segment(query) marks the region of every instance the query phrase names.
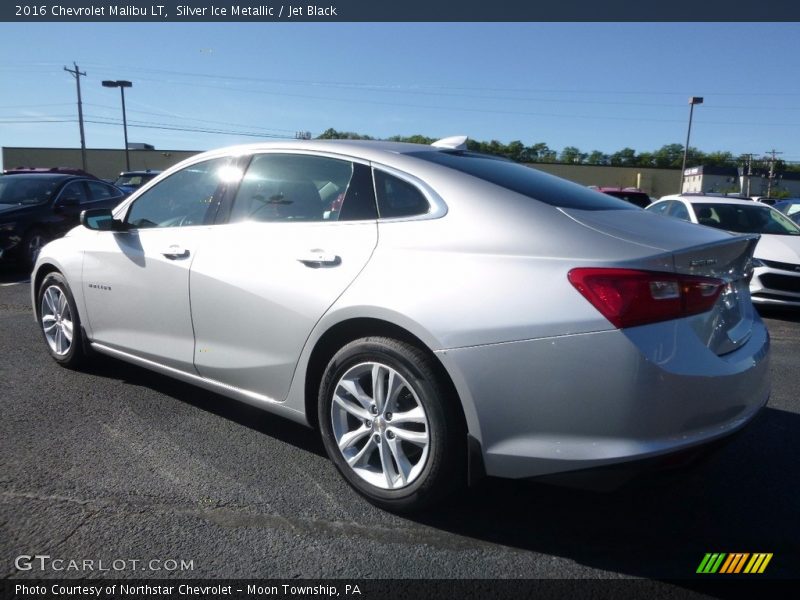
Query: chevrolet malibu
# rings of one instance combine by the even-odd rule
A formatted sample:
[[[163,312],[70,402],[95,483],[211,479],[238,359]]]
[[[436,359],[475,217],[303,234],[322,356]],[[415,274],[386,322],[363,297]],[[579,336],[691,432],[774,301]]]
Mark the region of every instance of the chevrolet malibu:
[[[750,301],[748,286],[757,236],[737,236],[648,213],[628,203],[505,160],[465,151],[463,138],[448,138],[431,146],[361,141],[296,141],[233,147],[198,155],[162,173],[113,210],[85,210],[80,227],[42,249],[31,277],[35,315],[50,355],[62,366],[76,368],[96,351],[212,390],[318,429],[330,459],[349,484],[377,506],[396,511],[416,510],[440,502],[479,475],[532,478],[658,457],[711,442],[741,429],[768,399],[768,333]]]

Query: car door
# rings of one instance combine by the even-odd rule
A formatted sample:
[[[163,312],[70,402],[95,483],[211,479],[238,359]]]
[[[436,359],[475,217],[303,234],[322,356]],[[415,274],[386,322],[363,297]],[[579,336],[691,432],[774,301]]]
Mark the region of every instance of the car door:
[[[185,371],[193,372],[194,341],[189,300],[189,277],[191,264],[207,236],[230,177],[228,157],[190,164],[137,197],[127,209],[124,231],[98,231],[87,245],[83,266],[86,308],[93,342]]]
[[[54,201],[52,215],[49,219],[49,224],[50,234],[54,239],[62,236],[68,231],[79,224],[79,216],[88,201],[89,196],[83,180],[75,180],[66,184],[62,189]]]
[[[226,224],[215,227],[191,266],[190,286],[193,322],[196,336],[195,365],[202,376],[279,401],[285,400],[299,355],[314,325],[362,270],[377,244],[377,214],[370,168],[366,164],[309,154],[263,153],[254,156],[230,206]]]

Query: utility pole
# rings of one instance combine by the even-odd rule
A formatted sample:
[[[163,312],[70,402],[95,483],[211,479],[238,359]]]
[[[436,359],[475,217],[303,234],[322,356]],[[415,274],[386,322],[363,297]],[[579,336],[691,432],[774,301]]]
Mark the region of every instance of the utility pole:
[[[751,193],[751,184],[752,168],[753,154],[744,154],[746,171],[743,169],[745,179],[746,183],[746,192],[743,188],[742,191],[744,196],[750,197]]]
[[[693,114],[693,109],[694,105],[704,103],[704,97],[693,97],[695,96],[689,98],[689,104],[690,108],[686,142],[684,149],[682,165],[681,170],[681,174],[679,194],[683,194],[683,188],[685,172],[689,146]]]
[[[84,126],[82,110],[82,105],[80,79],[81,76],[87,76],[86,72],[81,72],[75,62],[73,62],[74,70],[68,69],[65,65],[64,70],[72,74],[76,80],[77,88],[78,108],[79,124],[81,148],[82,170],[87,171],[86,151],[84,130]]]
[[[767,193],[767,197],[771,197],[772,187],[773,182],[776,177],[775,172],[776,156],[779,154],[783,154],[783,152],[778,152],[774,149],[765,153],[770,155],[769,166],[768,184]]]

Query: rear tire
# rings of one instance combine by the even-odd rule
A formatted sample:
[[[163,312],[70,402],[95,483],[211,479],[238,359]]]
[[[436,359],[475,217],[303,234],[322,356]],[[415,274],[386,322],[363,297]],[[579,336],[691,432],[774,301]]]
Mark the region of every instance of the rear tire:
[[[38,321],[49,352],[55,361],[62,366],[73,369],[77,368],[87,360],[87,353],[84,347],[84,338],[79,315],[73,296],[65,278],[59,272],[53,272],[46,276],[39,287],[37,294],[37,307]]]
[[[441,381],[428,354],[408,343],[385,337],[369,337],[353,341],[339,350],[327,365],[320,388],[318,414],[323,443],[330,458],[347,482],[374,505],[395,512],[416,511],[436,504],[466,484],[466,432],[458,403]]]

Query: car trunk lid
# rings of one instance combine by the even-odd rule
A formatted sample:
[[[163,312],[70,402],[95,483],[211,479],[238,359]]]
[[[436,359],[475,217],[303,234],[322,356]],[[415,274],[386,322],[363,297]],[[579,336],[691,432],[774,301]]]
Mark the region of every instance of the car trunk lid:
[[[750,336],[755,315],[749,292],[749,281],[752,275],[752,259],[759,235],[737,235],[642,211],[593,211],[561,209],[564,213],[577,222],[595,231],[657,250],[656,256],[649,255],[643,265],[655,263],[654,258],[662,258],[664,264],[671,264],[674,273],[717,278],[725,282],[722,293],[712,309],[704,313],[687,317],[700,340],[715,353],[722,355],[733,351],[745,344]],[[628,268],[638,266],[627,263]]]

